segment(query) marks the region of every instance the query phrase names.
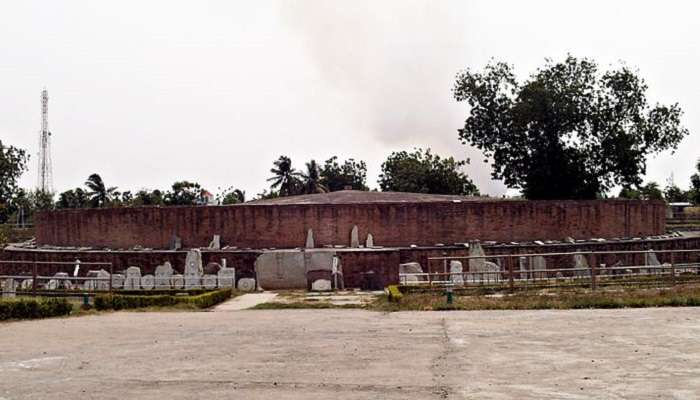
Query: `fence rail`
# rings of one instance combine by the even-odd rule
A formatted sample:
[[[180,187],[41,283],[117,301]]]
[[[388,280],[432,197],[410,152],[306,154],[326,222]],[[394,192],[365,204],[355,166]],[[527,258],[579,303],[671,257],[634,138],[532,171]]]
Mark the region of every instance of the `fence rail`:
[[[2,267],[8,265],[12,266],[23,265],[31,265],[31,270],[24,273],[0,273],[0,283],[4,284],[9,280],[20,280],[20,287],[16,289],[14,281],[12,291],[18,291],[23,294],[29,294],[33,296],[44,295],[55,295],[78,294],[104,292],[112,292],[114,279],[113,264],[108,262],[84,262],[77,259],[73,261],[46,261],[24,260],[0,260],[0,272]],[[88,276],[79,276],[81,267],[98,267],[108,272],[110,277]],[[73,267],[73,275],[64,271],[65,275],[51,275],[45,274],[47,267]],[[72,288],[74,282],[94,282],[106,282],[106,286],[94,284],[90,288],[84,284],[74,290],[66,289],[66,284],[59,284],[59,282],[69,282]],[[11,290],[3,286],[3,296]],[[48,288],[53,280],[57,289]],[[26,287],[24,282],[30,282],[31,287]],[[64,290],[58,290],[59,286],[63,286]]]
[[[675,285],[679,280],[686,281],[700,280],[700,249],[654,250],[643,250],[553,252],[547,253],[526,253],[428,257],[427,272],[399,272],[399,283],[403,285],[420,286],[455,286],[470,287],[497,286],[513,289],[541,283],[554,287],[576,285],[589,286],[593,289],[600,285],[627,283],[649,283]],[[634,263],[627,265],[622,264],[622,257],[644,256],[644,264]],[[546,268],[546,260],[555,258],[559,265],[553,268]],[[607,257],[617,259],[616,264],[610,265],[598,262]],[[561,268],[561,257],[568,257],[571,267]],[[497,261],[490,264],[490,269],[482,267],[488,259]],[[437,271],[434,267],[439,261],[442,265],[442,271]],[[658,260],[657,255],[662,255],[666,262],[662,263]],[[456,271],[453,270],[453,261],[459,261]],[[467,266],[462,266],[461,261],[467,261]],[[533,261],[539,257],[538,263]],[[519,265],[515,268],[516,260]]]

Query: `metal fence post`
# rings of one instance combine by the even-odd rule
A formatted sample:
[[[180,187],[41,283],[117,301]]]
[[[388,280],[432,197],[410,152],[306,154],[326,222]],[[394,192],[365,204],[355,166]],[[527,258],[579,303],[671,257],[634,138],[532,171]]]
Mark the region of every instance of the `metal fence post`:
[[[676,277],[675,258],[675,253],[673,252],[670,253],[671,259],[671,274],[672,286],[674,286],[675,288],[676,282]]]
[[[597,276],[597,258],[595,253],[591,253],[591,261],[589,268],[590,268],[591,278],[591,289],[595,291],[597,284],[596,274]]]
[[[113,289],[113,263],[110,263],[110,270],[109,285],[108,290],[109,288],[109,293],[111,296]]]
[[[38,270],[36,259],[33,264],[33,269],[32,288],[32,296],[36,298],[37,284],[37,277],[38,273],[37,268]]]
[[[514,291],[514,282],[513,261],[511,257],[506,257],[505,261],[507,267],[508,273],[509,289],[511,293]]]

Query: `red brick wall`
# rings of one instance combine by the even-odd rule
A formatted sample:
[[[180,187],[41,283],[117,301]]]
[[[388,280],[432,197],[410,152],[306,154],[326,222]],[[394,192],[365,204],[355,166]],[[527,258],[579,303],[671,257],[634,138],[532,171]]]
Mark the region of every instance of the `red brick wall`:
[[[479,201],[402,204],[398,203],[307,205],[260,205],[248,204],[228,206],[166,207],[66,210],[39,213],[36,227],[37,242],[41,244],[106,247],[114,249],[129,248],[135,245],[158,249],[166,248],[173,234],[180,236],[185,247],[206,247],[214,234],[221,234],[223,244],[243,248],[291,248],[304,246],[307,229],[313,229],[316,245],[349,244],[351,228],[358,225],[361,241],[372,232],[375,244],[384,246],[433,245],[438,243],[451,244],[477,239],[505,242],[521,240],[606,237],[626,237],[658,235],[665,232],[665,205],[661,202],[613,200],[592,201]]]

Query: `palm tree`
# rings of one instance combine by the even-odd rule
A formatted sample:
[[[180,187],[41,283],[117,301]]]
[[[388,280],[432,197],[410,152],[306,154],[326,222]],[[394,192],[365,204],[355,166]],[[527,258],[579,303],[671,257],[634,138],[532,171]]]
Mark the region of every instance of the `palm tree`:
[[[307,194],[324,193],[328,192],[328,189],[323,182],[323,180],[320,175],[320,171],[318,166],[315,160],[312,160],[306,163],[307,172],[301,174],[303,180],[303,191]]]
[[[300,174],[292,168],[292,163],[290,158],[286,156],[280,156],[279,159],[274,162],[274,167],[269,171],[275,175],[267,180],[272,182],[271,187],[273,189],[279,188],[279,192],[280,196],[288,196],[298,194],[300,183],[299,176]]]
[[[94,173],[89,176],[85,184],[90,190],[89,195],[90,197],[89,202],[91,207],[103,207],[110,203],[116,191],[117,187],[106,187],[101,177],[98,174]]]

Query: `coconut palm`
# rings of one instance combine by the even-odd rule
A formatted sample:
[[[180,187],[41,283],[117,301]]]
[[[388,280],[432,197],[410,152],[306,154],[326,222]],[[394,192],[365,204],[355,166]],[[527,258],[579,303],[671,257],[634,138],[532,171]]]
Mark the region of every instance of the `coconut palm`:
[[[280,156],[279,159],[274,162],[274,166],[270,171],[274,175],[267,180],[272,182],[271,187],[273,189],[279,189],[280,196],[288,196],[298,194],[300,186],[299,173],[292,168],[292,162],[290,158],[286,156]]]
[[[89,176],[85,184],[88,188],[90,190],[89,195],[90,196],[89,203],[91,207],[103,207],[109,204],[115,194],[117,187],[106,187],[100,175],[94,173]]]
[[[328,189],[324,183],[322,178],[320,175],[320,170],[315,160],[312,160],[306,163],[306,167],[307,171],[301,174],[302,180],[302,184],[303,192],[307,194],[324,193],[328,192]]]

